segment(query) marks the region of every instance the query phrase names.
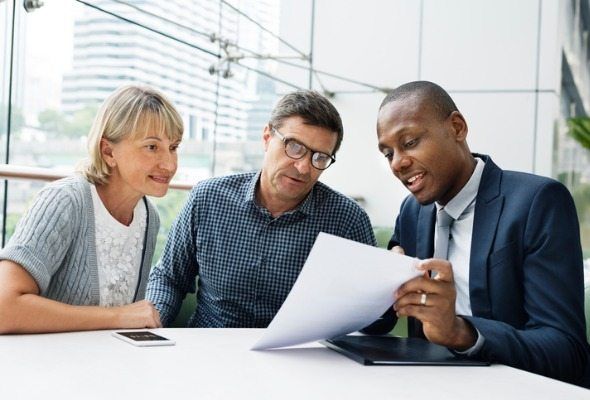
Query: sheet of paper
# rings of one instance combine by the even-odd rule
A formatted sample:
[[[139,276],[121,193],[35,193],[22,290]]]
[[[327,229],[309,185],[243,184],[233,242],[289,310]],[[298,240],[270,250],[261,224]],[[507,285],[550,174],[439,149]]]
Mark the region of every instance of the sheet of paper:
[[[416,269],[417,259],[395,253],[324,233],[320,233],[294,286],[279,311],[252,350],[260,350],[291,346],[313,341],[326,339],[354,332],[367,326],[379,318],[393,304],[393,293],[403,283],[421,273]]]

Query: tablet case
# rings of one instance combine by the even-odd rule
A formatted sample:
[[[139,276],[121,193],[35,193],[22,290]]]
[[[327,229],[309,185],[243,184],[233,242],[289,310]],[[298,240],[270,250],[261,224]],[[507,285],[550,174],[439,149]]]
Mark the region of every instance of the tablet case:
[[[322,341],[320,343],[364,365],[433,365],[456,366],[486,366],[490,363],[457,357],[445,347],[431,343],[423,339],[417,338],[404,338],[389,336],[354,336],[348,335]]]

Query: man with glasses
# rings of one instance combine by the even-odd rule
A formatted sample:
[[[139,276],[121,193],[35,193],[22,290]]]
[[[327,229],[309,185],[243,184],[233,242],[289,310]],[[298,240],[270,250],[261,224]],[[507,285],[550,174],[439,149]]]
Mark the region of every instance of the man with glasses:
[[[267,327],[293,286],[319,232],[328,233],[375,246],[375,240],[368,216],[355,202],[318,181],[322,172],[333,164],[343,136],[342,122],[336,109],[326,98],[314,91],[298,91],[284,96],[277,104],[263,133],[264,159],[261,171],[210,179],[196,185],[183,209],[172,226],[161,260],[152,270],[146,296],[158,308],[163,326],[168,326],[175,318],[186,293],[197,291],[197,306],[188,323],[189,327]]]

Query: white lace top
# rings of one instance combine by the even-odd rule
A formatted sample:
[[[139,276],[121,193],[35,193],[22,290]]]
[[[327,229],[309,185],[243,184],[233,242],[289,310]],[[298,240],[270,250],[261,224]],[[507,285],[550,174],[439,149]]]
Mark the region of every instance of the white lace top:
[[[91,185],[92,198],[95,215],[95,234],[100,295],[100,306],[118,306],[131,303],[134,298],[141,263],[146,223],[146,210],[144,202],[140,200],[134,210],[133,220],[129,226],[123,225],[112,216],[101,201],[95,186]]]

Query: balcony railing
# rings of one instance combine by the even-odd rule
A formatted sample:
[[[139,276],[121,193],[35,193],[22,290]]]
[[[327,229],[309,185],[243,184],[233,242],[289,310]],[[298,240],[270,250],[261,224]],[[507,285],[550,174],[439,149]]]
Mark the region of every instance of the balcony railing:
[[[48,182],[57,180],[71,175],[71,173],[57,171],[45,168],[23,166],[7,164],[0,164],[0,179],[14,179],[35,180],[46,181]],[[195,183],[174,181],[170,183],[170,189],[185,190],[191,190]]]

